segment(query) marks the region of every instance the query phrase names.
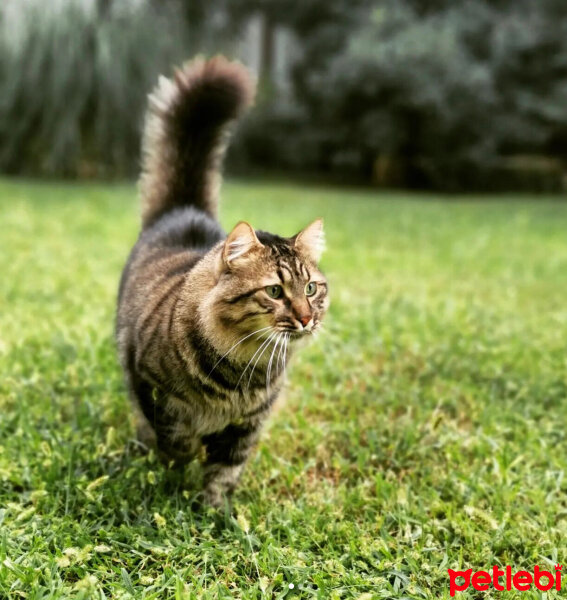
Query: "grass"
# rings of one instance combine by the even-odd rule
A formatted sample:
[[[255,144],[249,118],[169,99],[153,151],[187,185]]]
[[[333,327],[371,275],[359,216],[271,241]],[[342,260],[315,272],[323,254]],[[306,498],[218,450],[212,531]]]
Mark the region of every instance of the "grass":
[[[449,598],[447,568],[487,569],[496,564],[531,570],[563,562],[567,529],[566,426],[567,404],[567,205],[550,198],[496,199],[444,198],[233,181],[225,187],[222,220],[227,227],[243,218],[259,227],[290,235],[320,214],[325,217],[329,249],[322,264],[330,279],[332,306],[324,334],[294,362],[285,399],[248,468],[235,498],[239,517],[190,512],[192,469],[185,484],[165,473],[154,458],[138,454],[112,338],[114,303],[120,269],[137,234],[137,211],[134,187],[0,181],[0,598],[142,598],[146,599],[225,598]],[[506,597],[541,598],[544,594],[508,592]],[[480,597],[472,591],[458,594],[463,598]]]

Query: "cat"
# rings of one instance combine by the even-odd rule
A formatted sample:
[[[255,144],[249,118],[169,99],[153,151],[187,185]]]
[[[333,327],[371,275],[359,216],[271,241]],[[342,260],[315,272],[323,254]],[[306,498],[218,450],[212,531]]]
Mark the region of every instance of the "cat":
[[[239,222],[227,236],[217,220],[222,161],[231,124],[253,103],[254,83],[244,65],[219,56],[206,60],[200,57],[184,64],[170,80],[162,76],[150,97],[142,146],[142,171],[138,185],[142,206],[142,230],[124,268],[119,287],[116,326],[117,346],[135,416],[138,439],[168,464],[184,465],[201,454],[203,471],[203,501],[216,508],[229,502],[245,463],[258,440],[261,429],[281,389],[284,371],[298,342],[317,332],[329,304],[327,281],[317,266],[324,246],[323,222],[319,218],[290,239],[255,229],[246,222]]]

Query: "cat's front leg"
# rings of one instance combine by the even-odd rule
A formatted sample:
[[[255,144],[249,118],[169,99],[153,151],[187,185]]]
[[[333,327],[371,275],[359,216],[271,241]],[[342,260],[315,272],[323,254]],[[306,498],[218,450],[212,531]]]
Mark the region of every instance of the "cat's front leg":
[[[203,464],[204,476],[204,491],[205,502],[211,506],[218,507],[222,506],[225,500],[229,500],[235,489],[246,462],[258,440],[263,420],[257,419],[235,424],[230,424],[225,429],[203,437],[202,442],[206,448],[206,458]]]

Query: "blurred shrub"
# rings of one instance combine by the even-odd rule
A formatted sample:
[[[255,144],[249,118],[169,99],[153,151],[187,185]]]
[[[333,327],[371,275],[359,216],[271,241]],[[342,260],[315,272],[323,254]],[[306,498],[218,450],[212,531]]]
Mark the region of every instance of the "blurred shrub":
[[[325,171],[328,166],[325,154],[328,136],[326,131],[311,125],[307,111],[296,105],[275,101],[258,106],[252,114],[239,129],[229,154],[229,164],[237,169],[253,170],[257,167],[278,171],[282,170],[313,173]]]
[[[292,30],[298,40],[291,77],[293,99],[264,80],[258,105],[240,129],[229,156],[232,166],[324,173],[387,185],[457,189],[559,189],[565,185],[567,154],[567,4],[561,0],[291,0],[53,0],[47,9],[42,0],[10,3],[0,22],[0,166],[1,172],[77,176],[119,176],[137,172],[140,133],[147,95],[160,72],[169,72],[172,65],[201,49],[209,53],[235,49],[250,16],[263,15],[261,70],[267,80],[274,68],[273,29],[279,25]]]
[[[340,165],[339,179],[346,174],[359,178],[355,153],[349,148],[339,151],[340,138],[336,129],[342,125],[336,122],[330,127],[319,119],[320,95],[310,85],[310,75],[325,70],[330,61],[344,52],[350,36],[354,35],[376,0],[269,0],[231,0],[229,8],[234,20],[242,22],[252,14],[261,14],[271,26],[279,25],[293,32],[298,45],[294,49],[295,63],[290,74],[294,97],[290,100],[285,93],[282,99],[278,93],[277,87],[265,81],[257,106],[249,119],[240,127],[229,157],[230,163],[239,167],[265,167],[270,169],[306,172],[310,174],[324,173],[327,178],[335,163]]]
[[[349,173],[387,185],[404,185],[445,189],[502,189],[522,187],[551,190],[564,187],[567,152],[567,5],[557,0],[470,0],[466,1],[381,0],[370,10],[358,12],[358,21],[352,22],[338,35],[341,23],[313,23],[313,30],[303,37],[304,57],[296,67],[296,93],[301,107],[294,122],[275,108],[252,139],[255,147],[261,147],[261,135],[264,130],[267,145],[272,132],[284,127],[289,136],[279,136],[280,144],[271,143],[272,154],[265,153],[265,160],[292,167],[299,163],[304,167]],[[328,32],[335,32],[330,38],[347,40],[340,51],[323,41]],[[296,145],[295,132],[303,142]]]
[[[498,101],[493,82],[490,61],[473,59],[463,40],[472,27],[479,30],[490,21],[487,8],[479,3],[449,9],[425,18],[416,16],[413,10],[402,3],[391,4],[374,12],[371,19],[363,25],[343,55],[335,57],[323,71],[311,75],[310,86],[320,98],[317,114],[323,123],[340,123],[338,135],[339,149],[351,148],[358,153],[361,172],[367,178],[381,176],[388,184],[393,164],[411,184],[422,185],[427,183],[437,187],[467,186],[469,170],[493,159],[497,151],[497,139],[492,133],[497,126],[494,113]]]
[[[128,2],[85,3],[78,0],[66,0],[46,7],[42,0],[27,1],[14,11],[6,11],[0,25],[0,170],[11,173],[81,176],[111,176],[128,174],[135,170],[139,161],[139,139],[147,93],[155,84],[158,73],[170,70],[172,65],[186,56],[185,29],[173,9],[161,7],[158,13],[149,6]]]

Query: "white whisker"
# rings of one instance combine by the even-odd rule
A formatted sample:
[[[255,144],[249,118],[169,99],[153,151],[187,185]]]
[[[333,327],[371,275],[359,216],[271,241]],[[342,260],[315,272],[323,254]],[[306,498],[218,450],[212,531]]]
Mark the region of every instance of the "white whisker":
[[[237,388],[245,373],[252,362],[256,356],[264,346],[269,343],[269,341],[278,333],[276,332],[272,332],[267,339],[262,342],[262,343],[248,362],[244,369],[243,370],[241,375],[235,387],[235,389]]]
[[[286,366],[285,361],[285,351],[289,340],[290,334],[284,332],[284,340],[282,344],[278,358],[278,366],[279,374],[282,374],[284,371]]]
[[[288,349],[289,341],[291,337],[291,334],[288,334],[288,336],[285,347],[284,356],[284,365],[287,365],[287,353]]]
[[[283,338],[283,334],[281,332],[277,338],[272,351],[268,365],[267,369],[266,380],[266,387],[268,394],[269,392],[270,383],[270,379],[272,368],[272,364],[275,353],[280,342]]]
[[[236,347],[247,339],[254,335],[264,331],[271,328],[271,325],[266,327],[262,328],[251,333],[247,335],[242,338],[227,351],[215,364],[207,376],[208,378],[212,374],[215,369],[226,356]]]
[[[291,334],[288,334],[286,339],[284,351],[283,356],[283,367],[284,369],[287,365],[287,353],[289,342],[291,338]]]
[[[274,332],[276,333],[269,339],[269,343],[265,346],[261,353],[256,360],[252,368],[249,378],[247,386],[247,390],[249,388],[254,371],[259,361],[262,357],[265,351],[269,346],[270,343],[275,339],[278,334],[278,332]]]
[[[283,339],[278,355],[276,363],[278,373],[278,377],[283,371],[282,358],[282,353],[287,339],[287,335],[285,332],[283,335]]]

